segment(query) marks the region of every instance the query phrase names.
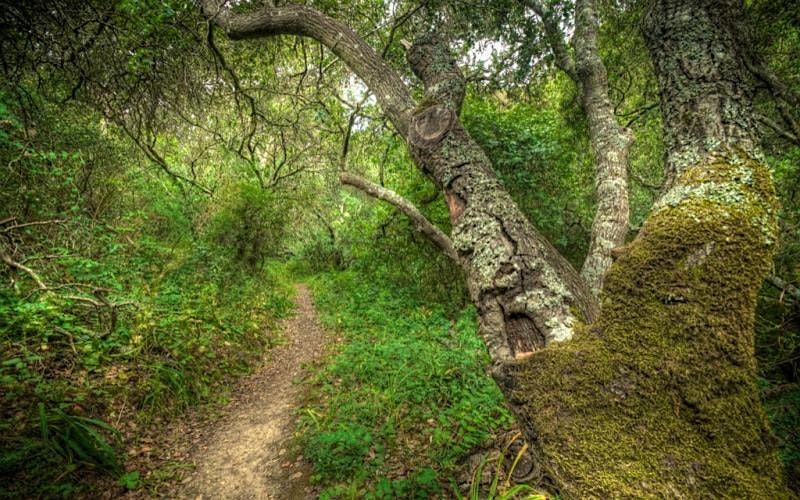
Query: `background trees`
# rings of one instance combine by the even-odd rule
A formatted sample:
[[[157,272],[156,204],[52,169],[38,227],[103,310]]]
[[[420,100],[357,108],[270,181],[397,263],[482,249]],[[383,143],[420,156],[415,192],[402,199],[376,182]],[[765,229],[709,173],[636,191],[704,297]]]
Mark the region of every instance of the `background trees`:
[[[591,119],[587,123],[584,90],[555,69],[549,48],[556,34],[541,29],[540,16],[514,5],[361,2],[307,5],[333,19],[346,19],[359,36],[358,51],[374,50],[383,69],[361,86],[343,63],[359,58],[350,46],[331,40],[284,37],[232,44],[189,5],[152,2],[55,6],[28,2],[5,9],[3,35],[4,89],[3,198],[10,210],[4,224],[5,315],[8,395],[18,401],[4,417],[11,427],[27,421],[27,445],[44,446],[34,427],[39,401],[53,420],[88,415],[108,420],[114,406],[99,393],[126,384],[105,383],[116,360],[147,359],[136,379],[153,394],[187,394],[186,402],[202,399],[212,380],[196,381],[217,359],[236,359],[237,345],[261,346],[255,325],[282,311],[284,293],[279,285],[256,285],[263,259],[292,255],[305,271],[350,267],[365,278],[407,291],[431,306],[441,303],[450,316],[466,302],[462,271],[438,252],[392,207],[372,203],[338,186],[339,169],[359,174],[406,197],[447,234],[454,225],[438,188],[447,187],[450,207],[478,205],[501,198],[520,207],[510,239],[540,246],[544,235],[578,268],[590,246],[595,209]],[[754,3],[746,13],[754,23],[750,44],[758,46],[748,60],[756,77],[753,93],[762,142],[784,198],[781,220],[784,244],[776,261],[777,287],[764,288],[759,323],[763,381],[779,431],[796,420],[796,302],[790,285],[796,277],[794,201],[796,170],[792,99],[796,25],[789,14]],[[630,156],[632,231],[637,229],[660,190],[662,163],[655,81],[637,29],[643,5],[600,3],[597,43],[608,73],[609,103],[616,123],[635,130]],[[462,100],[434,85],[441,74],[417,68],[428,89],[414,79],[401,42],[432,25],[447,37],[446,44],[464,65],[466,91],[459,118],[465,130],[453,144],[479,166],[470,182],[452,187],[447,152],[412,146],[422,172],[412,170],[404,139],[417,101],[458,109]],[[551,317],[553,308],[542,308],[530,316],[508,309],[508,304],[531,289],[525,282],[504,297],[474,278],[485,260],[498,264],[480,246],[460,246],[486,338],[507,336],[509,323],[528,333],[527,322]],[[573,5],[547,5],[560,31],[571,32]],[[87,390],[64,389],[50,381],[79,379],[84,371],[98,374]],[[494,227],[498,241],[508,239],[491,219],[509,215],[494,208],[490,218],[478,211],[475,227]],[[538,262],[509,253],[504,259],[513,265],[534,268],[555,254],[545,247]],[[252,304],[236,314],[219,306],[235,295]],[[132,393],[133,406],[153,409],[163,403]],[[494,192],[481,201],[470,186],[486,180]],[[790,430],[784,433],[784,455],[789,461],[796,451]],[[268,310],[258,309],[259,292],[275,289]],[[473,236],[456,217],[456,244]],[[578,316],[565,301],[554,307],[564,318]],[[523,341],[501,357],[533,350]],[[78,397],[92,401],[88,408],[71,406]],[[415,48],[439,51],[436,39]],[[13,471],[34,452],[10,461]],[[254,323],[247,310],[264,313]],[[7,448],[25,449],[16,439]],[[524,225],[529,218],[539,233]]]

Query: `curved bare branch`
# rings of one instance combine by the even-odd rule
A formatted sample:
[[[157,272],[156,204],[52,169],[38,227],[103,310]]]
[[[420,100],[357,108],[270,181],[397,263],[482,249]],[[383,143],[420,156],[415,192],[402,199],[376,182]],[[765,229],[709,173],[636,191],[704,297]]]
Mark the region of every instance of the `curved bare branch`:
[[[421,232],[445,254],[455,262],[459,264],[459,258],[450,238],[423,215],[412,203],[395,192],[389,189],[373,183],[359,176],[346,172],[341,172],[339,178],[342,183],[356,188],[368,195],[387,202],[394,206],[404,213],[412,222],[417,231]]]
[[[310,7],[299,5],[287,5],[278,7],[266,5],[254,11],[243,13],[234,13],[217,0],[201,0],[202,13],[214,23],[223,29],[232,40],[281,35],[295,35],[313,38],[323,44],[341,59],[358,77],[362,79],[375,95],[387,116],[401,135],[406,136],[412,111],[415,103],[399,75],[366,43],[349,27]]]

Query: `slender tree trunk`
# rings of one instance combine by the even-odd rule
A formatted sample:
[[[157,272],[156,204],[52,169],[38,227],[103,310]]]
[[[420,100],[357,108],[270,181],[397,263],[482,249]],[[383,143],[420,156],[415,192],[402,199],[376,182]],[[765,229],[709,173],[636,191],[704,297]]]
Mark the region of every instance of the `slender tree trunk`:
[[[623,245],[629,230],[628,160],[630,147],[633,139],[632,133],[617,122],[609,94],[607,71],[600,57],[598,42],[599,22],[594,0],[578,0],[576,4],[575,59],[575,71],[580,89],[582,106],[588,122],[589,134],[595,161],[595,192],[597,206],[591,229],[589,249],[580,273],[596,295],[602,289],[605,275],[613,261],[611,251]]]
[[[501,383],[550,477],[566,497],[788,498],[755,381],[753,325],[757,293],[770,266],[777,235],[775,193],[770,176],[755,148],[750,84],[738,54],[733,18],[742,6],[734,1],[664,0],[655,1],[643,25],[660,84],[671,186],[607,275],[600,319],[568,343],[549,347],[510,369]]]
[[[539,0],[529,0],[532,8],[541,19],[547,39],[559,68],[572,79],[578,88],[583,112],[587,118],[590,140],[594,156],[596,209],[590,233],[589,249],[581,270],[581,275],[596,296],[602,290],[604,277],[613,261],[611,251],[623,245],[629,228],[628,162],[629,152],[633,137],[631,132],[618,124],[609,95],[607,72],[600,56],[598,39],[599,21],[594,0],[577,0],[575,6],[575,55],[571,56],[552,10]]]

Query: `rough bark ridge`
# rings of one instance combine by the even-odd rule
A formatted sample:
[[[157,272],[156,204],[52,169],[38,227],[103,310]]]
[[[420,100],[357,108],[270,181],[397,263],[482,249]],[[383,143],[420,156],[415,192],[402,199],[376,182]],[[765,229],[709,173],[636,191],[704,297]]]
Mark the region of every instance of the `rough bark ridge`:
[[[555,345],[533,355],[526,363],[509,367],[505,391],[552,480],[566,497],[789,498],[755,383],[753,324],[756,296],[770,265],[777,235],[775,191],[768,171],[753,149],[755,143],[745,125],[752,121],[748,82],[736,64],[730,20],[740,6],[733,2],[662,0],[655,3],[644,25],[662,88],[666,132],[679,154],[673,154],[671,187],[659,202],[637,236],[607,273],[600,319],[568,343]],[[710,65],[699,71],[692,67],[696,59]]]
[[[580,273],[595,295],[602,289],[605,274],[613,261],[611,250],[624,244],[629,224],[629,206],[627,176],[628,156],[633,137],[631,132],[618,124],[609,95],[607,72],[599,54],[598,38],[599,22],[594,0],[577,0],[575,7],[574,59],[570,54],[563,37],[560,27],[551,10],[538,0],[530,0],[533,9],[541,19],[548,42],[555,57],[557,66],[577,84],[581,100],[581,105],[588,122],[590,140],[595,160],[595,191],[597,206],[591,229],[589,250]]]

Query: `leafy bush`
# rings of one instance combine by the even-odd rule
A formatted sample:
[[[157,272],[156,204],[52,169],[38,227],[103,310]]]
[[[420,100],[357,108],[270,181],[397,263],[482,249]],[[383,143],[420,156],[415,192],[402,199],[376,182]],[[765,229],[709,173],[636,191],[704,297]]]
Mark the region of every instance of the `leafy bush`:
[[[230,252],[236,261],[250,269],[256,269],[264,263],[266,259],[277,255],[286,231],[291,204],[272,191],[263,189],[256,185],[247,183],[241,183],[230,187],[222,195],[222,201],[213,215],[206,232],[207,238],[222,252]]]

